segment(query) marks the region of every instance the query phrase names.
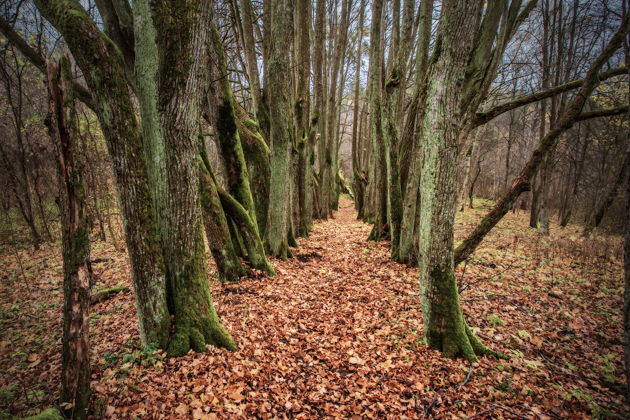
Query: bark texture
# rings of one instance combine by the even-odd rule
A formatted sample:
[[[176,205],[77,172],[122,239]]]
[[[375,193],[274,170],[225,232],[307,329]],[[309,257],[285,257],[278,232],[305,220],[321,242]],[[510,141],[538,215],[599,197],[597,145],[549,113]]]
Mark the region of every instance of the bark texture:
[[[73,94],[69,83],[72,79],[69,59],[63,58],[60,65],[51,62],[47,63],[47,80],[49,104],[49,113],[47,119],[47,126],[55,147],[59,187],[59,208],[61,220],[64,279],[63,285],[64,295],[61,386],[60,405],[68,417],[74,419],[87,419],[90,390],[90,359],[89,330],[90,314],[89,310],[92,273],[90,258],[89,223],[86,210],[86,193],[82,178],[82,156],[77,144],[76,127],[76,114]]]
[[[291,18],[290,5],[286,0],[272,0],[271,4],[273,20],[271,25],[270,54],[268,65],[269,101],[273,105],[270,109],[270,129],[272,141],[271,170],[269,210],[265,235],[267,251],[273,256],[285,259],[291,255],[288,246],[288,239],[290,219],[290,183],[288,182],[290,174],[290,148],[292,143],[291,114],[290,99],[291,95],[289,83],[291,79],[289,55],[291,44],[285,30],[291,26]]]
[[[165,271],[151,193],[148,181],[148,173],[141,136],[130,96],[123,58],[119,50],[106,35],[101,32],[80,4],[74,0],[37,0],[36,4],[41,13],[50,21],[63,36],[84,76],[91,91],[93,104],[106,140],[113,165],[124,224],[126,241],[132,268],[132,278],[135,290],[142,344],[146,346],[165,348],[168,342],[170,324],[168,307],[166,302]]]

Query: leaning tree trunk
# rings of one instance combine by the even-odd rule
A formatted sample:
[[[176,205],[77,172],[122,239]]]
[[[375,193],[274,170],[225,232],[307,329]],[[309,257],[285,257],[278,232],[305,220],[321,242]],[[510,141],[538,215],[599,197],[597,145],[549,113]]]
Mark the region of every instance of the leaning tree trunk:
[[[521,193],[527,191],[530,187],[530,182],[541,166],[544,159],[556,145],[560,135],[573,126],[576,121],[587,119],[582,112],[584,105],[592,92],[601,80],[598,74],[599,70],[619,47],[623,38],[627,34],[630,21],[630,14],[626,14],[623,19],[620,28],[613,36],[597,58],[592,62],[580,89],[573,98],[554,126],[541,140],[530,158],[512,184],[509,190],[500,198],[489,212],[485,215],[477,226],[462,242],[455,251],[455,261],[456,265],[467,259],[482,241],[485,236],[502,218],[509,210]]]
[[[64,272],[64,295],[62,357],[62,370],[60,404],[67,417],[74,419],[86,419],[88,415],[88,407],[90,392],[90,361],[89,328],[90,314],[89,310],[92,273],[90,261],[89,221],[86,210],[86,192],[82,178],[82,154],[78,149],[76,128],[76,114],[71,86],[72,78],[69,59],[63,58],[59,66],[51,62],[47,62],[47,76],[49,111],[46,123],[55,147],[59,189],[59,208],[61,219],[63,264]]]
[[[219,32],[213,19],[210,25],[210,40],[208,49],[210,68],[210,80],[207,98],[209,107],[208,114],[210,123],[216,131],[216,135],[221,152],[221,156],[225,163],[227,184],[230,192],[247,210],[250,216],[257,226],[257,217],[254,202],[251,191],[249,177],[237,125],[236,105],[228,79],[227,66]]]
[[[273,17],[271,27],[270,54],[268,66],[269,102],[274,105],[270,108],[270,127],[272,142],[270,198],[269,209],[265,239],[267,248],[271,255],[285,259],[290,256],[287,239],[289,231],[290,193],[289,179],[290,173],[291,122],[290,90],[289,83],[291,79],[289,55],[291,44],[286,34],[286,30],[291,24],[290,4],[285,0],[272,0],[271,5]]]
[[[234,248],[230,233],[227,219],[220,200],[215,182],[208,169],[209,163],[206,155],[205,146],[202,139],[201,161],[199,165],[200,175],[199,181],[200,185],[200,199],[202,208],[205,231],[211,253],[217,265],[220,282],[233,282],[238,281],[240,277],[248,274],[247,270],[244,268]]]

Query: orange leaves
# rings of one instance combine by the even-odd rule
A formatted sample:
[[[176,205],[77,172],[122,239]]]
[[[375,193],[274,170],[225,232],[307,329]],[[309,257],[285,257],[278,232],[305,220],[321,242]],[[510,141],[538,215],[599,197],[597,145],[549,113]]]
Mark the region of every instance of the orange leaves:
[[[571,258],[545,259],[543,247],[520,215],[508,214],[466,268],[457,270],[458,280],[467,286],[461,297],[466,320],[484,343],[511,356],[509,361],[481,357],[464,385],[469,367],[464,361],[446,359],[423,344],[422,314],[420,309],[417,270],[390,261],[388,244],[365,241],[371,227],[355,220],[354,212],[345,207],[329,221],[317,221],[309,239],[300,238],[293,260],[273,262],[279,275],[269,278],[262,275],[231,285],[212,284],[212,294],[222,320],[240,347],[234,352],[210,348],[203,354],[192,353],[180,358],[142,364],[144,355],[131,362],[127,356],[140,351],[133,296],[125,293],[94,306],[91,327],[93,350],[93,399],[103,406],[98,418],[156,418],[208,420],[228,418],[421,418],[430,405],[427,417],[444,418],[471,416],[487,410],[486,418],[515,417],[490,404],[501,405],[527,418],[576,418],[592,416],[593,403],[613,412],[621,405],[620,378],[613,385],[602,378],[608,369],[618,376],[622,370],[619,343],[619,265],[572,264]],[[31,287],[46,290],[40,297],[11,308],[19,300],[7,283],[1,283],[4,334],[0,346],[0,388],[24,377],[26,390],[46,389],[42,402],[29,402],[23,392],[10,409],[17,415],[36,404],[51,405],[57,396],[60,357],[58,353],[59,339],[48,332],[61,331],[59,306],[61,295],[51,293],[61,286],[60,265],[50,265]],[[130,282],[125,254],[104,250],[93,257],[112,256],[115,261],[95,267],[102,286]],[[30,296],[23,285],[11,283],[17,296]],[[513,241],[514,229],[520,231],[518,242]],[[490,323],[490,314],[503,322]],[[47,333],[34,331],[41,324]],[[531,262],[540,253],[539,265]],[[464,217],[477,217],[468,210]]]

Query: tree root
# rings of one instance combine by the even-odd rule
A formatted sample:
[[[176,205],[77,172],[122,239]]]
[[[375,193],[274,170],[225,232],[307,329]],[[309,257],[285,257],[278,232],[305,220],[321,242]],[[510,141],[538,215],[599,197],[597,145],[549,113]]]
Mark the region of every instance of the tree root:
[[[465,327],[466,334],[470,343],[475,354],[479,356],[484,355],[493,356],[505,360],[509,360],[509,356],[494,350],[488,347],[481,342],[476,336],[466,322]]]

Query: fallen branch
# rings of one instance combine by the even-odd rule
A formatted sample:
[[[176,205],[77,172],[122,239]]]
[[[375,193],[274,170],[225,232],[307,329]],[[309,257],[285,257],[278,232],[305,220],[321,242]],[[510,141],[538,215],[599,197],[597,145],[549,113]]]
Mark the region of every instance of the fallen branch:
[[[92,259],[91,258],[90,263],[94,264],[99,263],[111,261],[114,259],[110,258],[95,258],[97,259]]]
[[[126,286],[116,286],[109,288],[103,289],[96,292],[91,296],[91,304],[95,304],[106,300],[121,292],[129,292],[130,288]]]

